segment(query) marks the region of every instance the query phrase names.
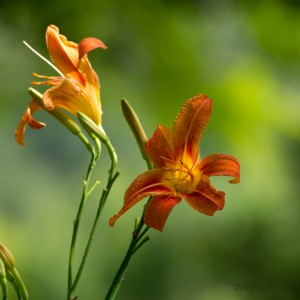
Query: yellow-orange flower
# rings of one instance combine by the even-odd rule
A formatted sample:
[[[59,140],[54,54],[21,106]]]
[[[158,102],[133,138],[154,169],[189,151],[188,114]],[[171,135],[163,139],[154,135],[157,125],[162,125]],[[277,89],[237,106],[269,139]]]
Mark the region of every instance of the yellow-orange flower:
[[[220,154],[210,155],[203,159],[200,158],[198,146],[207,123],[211,115],[212,107],[212,101],[205,95],[199,95],[188,100],[184,105],[174,122],[172,130],[160,124],[151,139],[147,143],[145,149],[149,157],[153,162],[156,168],[139,175],[132,183],[126,191],[124,199],[124,204],[120,211],[110,219],[109,223],[112,227],[116,220],[130,208],[145,197],[152,196],[146,207],[144,218],[145,224],[162,232],[166,221],[172,209],[183,199],[192,207],[196,210],[207,215],[212,215],[218,210],[223,208],[225,200],[225,193],[221,191],[217,191],[210,182],[209,177],[212,176],[224,175],[233,177],[230,183],[238,183],[240,176],[240,167],[236,158],[230,155]]]
[[[59,33],[59,29],[53,25],[49,25],[46,31],[46,42],[50,57],[55,66],[59,71],[61,76],[42,76],[34,74],[36,77],[45,79],[45,81],[32,83],[36,85],[44,84],[52,86],[43,94],[43,105],[41,106],[33,100],[31,100],[15,132],[15,140],[23,146],[25,129],[28,122],[30,128],[38,129],[43,128],[46,124],[36,121],[31,115],[42,108],[50,111],[57,108],[63,109],[76,116],[79,111],[92,119],[97,125],[101,125],[101,114],[102,116],[100,97],[100,86],[98,77],[96,73],[93,69],[87,57],[87,53],[97,48],[106,48],[103,42],[95,38],[86,38],[77,44],[67,40],[67,38]]]

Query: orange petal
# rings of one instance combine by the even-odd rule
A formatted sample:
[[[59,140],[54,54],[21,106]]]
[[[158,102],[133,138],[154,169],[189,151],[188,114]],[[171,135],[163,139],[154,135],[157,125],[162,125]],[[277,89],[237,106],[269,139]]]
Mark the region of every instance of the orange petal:
[[[164,226],[169,215],[174,207],[180,202],[181,202],[181,198],[177,197],[167,196],[156,196],[152,198],[151,198],[147,205],[144,217],[145,224],[150,227],[151,227],[160,231],[163,231]]]
[[[198,149],[201,137],[211,115],[212,109],[212,100],[207,97],[206,95],[200,94],[188,100],[184,105],[174,121],[172,130],[173,134],[172,138],[173,138],[174,151],[177,155],[177,158],[182,158],[183,153],[187,153],[189,155],[193,158],[198,154]]]
[[[102,112],[101,113],[100,93],[100,86],[99,79],[97,74],[93,69],[86,55],[81,60],[79,65],[78,68],[84,75],[85,79],[85,89],[91,101],[97,103],[98,107],[99,105],[100,115]]]
[[[47,46],[51,59],[55,65],[65,76],[74,78],[78,81],[84,84],[84,79],[80,73],[77,68],[79,61],[78,45],[77,44],[67,40],[67,38],[59,33],[59,29],[53,25],[49,25],[46,31],[46,40]]]
[[[234,183],[238,183],[240,178],[240,166],[238,160],[234,157],[230,155],[222,154],[216,154],[208,156],[201,161],[200,168],[203,173],[204,174],[210,177],[211,176],[232,176],[234,179],[229,182]]]
[[[159,125],[153,135],[151,139],[147,143],[145,148],[146,152],[151,159],[154,164],[157,168],[161,168],[165,166],[167,161],[166,159],[171,160],[173,160],[173,153],[170,142],[171,140],[171,134],[170,130],[166,127],[162,125]]]
[[[80,61],[82,57],[91,51],[97,48],[107,49],[107,48],[103,42],[96,38],[90,37],[82,40],[78,45],[79,57],[79,59]]]
[[[224,206],[225,200],[225,193],[221,191],[217,191],[210,183],[208,177],[204,176],[203,177],[197,186],[197,190],[195,192],[188,194],[180,193],[179,195],[186,200],[187,203],[196,210],[206,215],[213,215],[218,210],[222,210]]]
[[[31,128],[36,129],[40,129],[46,126],[45,124],[37,121],[32,117],[32,114],[41,109],[41,107],[37,105],[35,101],[31,100],[24,114],[23,115],[21,120],[16,130],[15,131],[15,139],[18,144],[23,145],[24,145],[24,136],[26,128],[27,122]]]
[[[130,208],[138,202],[146,197],[150,196],[159,195],[170,195],[170,190],[164,186],[162,179],[164,174],[164,170],[156,170],[151,170],[139,175],[132,183],[126,191],[124,198],[124,204],[119,213],[110,218],[109,222],[110,226],[113,226],[116,220],[122,215]]]
[[[76,116],[77,112],[81,112],[85,114],[97,124],[100,124],[101,120],[101,110],[100,103],[94,98],[95,94],[88,94],[87,92],[81,84],[74,80],[66,78],[63,78],[58,86],[55,86],[49,89],[44,93],[43,98],[46,109],[50,110],[56,107],[62,108],[66,110],[72,114]]]

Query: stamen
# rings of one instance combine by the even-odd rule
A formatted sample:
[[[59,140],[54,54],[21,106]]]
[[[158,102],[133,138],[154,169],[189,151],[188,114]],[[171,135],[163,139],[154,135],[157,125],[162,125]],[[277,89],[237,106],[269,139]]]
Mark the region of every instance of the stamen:
[[[33,74],[34,76],[39,78],[50,79],[55,78],[53,77],[44,75],[40,75],[36,73],[33,72]]]
[[[188,175],[192,175],[189,173],[191,173],[187,166],[183,166],[188,170],[185,170],[181,168],[161,168],[163,169],[170,172],[179,172],[186,173]]]
[[[40,85],[44,84],[52,86],[54,85],[54,86],[59,84],[60,81],[61,83],[61,77],[55,76],[49,76],[41,75],[34,73],[33,74],[34,76],[38,78],[47,79],[47,80],[39,82],[35,81],[30,82],[35,85]]]
[[[177,172],[185,174],[182,178],[175,178],[178,176],[171,178],[165,178],[164,180],[169,182],[173,182],[176,191],[180,190],[180,186],[183,184],[190,185],[194,180],[194,175],[189,167],[181,161],[180,162],[180,168],[162,168],[165,170],[169,172],[173,172],[173,173]],[[188,179],[188,177],[189,175],[190,179]]]
[[[48,60],[39,53],[33,48],[25,41],[22,42],[35,54],[49,65],[59,74],[63,77],[65,77],[63,73],[54,65]]]
[[[30,82],[34,85],[43,85],[43,84],[51,86],[56,85],[53,81],[43,81],[41,82],[35,81]]]
[[[187,164],[184,164],[180,159],[180,163],[177,162],[171,159],[164,157],[160,155],[160,158],[167,161],[173,163],[171,164],[176,164],[180,166],[181,168],[183,166],[187,168],[187,169],[189,168],[185,165]]]

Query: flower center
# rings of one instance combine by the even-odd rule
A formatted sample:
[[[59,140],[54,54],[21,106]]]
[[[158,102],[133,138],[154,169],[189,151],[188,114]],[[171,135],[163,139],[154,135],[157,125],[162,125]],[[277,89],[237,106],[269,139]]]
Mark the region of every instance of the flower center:
[[[199,171],[195,167],[197,156],[193,161],[188,159],[184,161],[181,160],[177,162],[169,160],[167,164],[168,166],[164,169],[167,171],[164,179],[167,183],[176,193],[176,194],[181,192],[184,193],[189,193],[193,192],[196,188],[197,183],[200,179],[201,175]]]
[[[177,169],[174,169],[173,174],[173,180],[174,189],[178,192],[186,192],[188,193],[193,189],[194,175],[191,169],[185,164],[181,161],[180,160],[181,167]]]

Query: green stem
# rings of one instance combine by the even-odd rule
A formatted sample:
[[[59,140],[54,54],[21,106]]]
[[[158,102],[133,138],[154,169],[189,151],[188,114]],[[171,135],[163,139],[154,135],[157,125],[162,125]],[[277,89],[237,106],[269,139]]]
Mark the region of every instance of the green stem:
[[[28,293],[20,275],[19,274],[16,268],[14,268],[11,272],[12,275],[16,284],[17,284],[17,289],[15,290],[19,293],[22,300],[27,300],[28,298]]]
[[[142,247],[149,239],[149,237],[144,237],[150,227],[146,226],[143,230],[144,224],[144,212],[138,224],[135,223],[134,231],[132,235],[132,238],[127,251],[119,268],[108,291],[106,295],[105,300],[114,300],[123,280],[126,270],[132,257],[134,253]],[[145,150],[145,146],[148,141],[147,137],[138,117],[131,106],[130,106],[129,102],[124,99],[121,100],[122,110],[124,115],[134,135],[142,155],[147,164],[148,169],[150,170],[154,168],[154,166],[152,162],[148,156]]]
[[[0,278],[0,283],[2,291],[2,300],[6,300],[7,299],[8,291],[7,282],[6,278]]]
[[[120,173],[116,173],[113,177],[109,177],[106,188],[103,191],[100,199],[98,208],[90,234],[89,239],[86,246],[81,263],[79,267],[78,271],[71,289],[72,289],[73,292],[75,290],[77,286],[83,271],[89,252],[94,238],[94,234],[97,227],[98,222],[104,206],[107,198],[114,182],[118,176],[119,174]]]
[[[84,181],[84,185],[81,199],[76,218],[74,222],[72,237],[70,250],[69,257],[68,278],[68,300],[71,299],[71,295],[73,291],[72,287],[73,285],[73,264],[75,249],[78,234],[78,230],[81,219],[83,208],[87,198],[88,194],[88,188],[91,175],[91,174],[96,162],[95,154],[93,152],[92,155]]]
[[[113,184],[117,177],[118,177],[119,173],[115,173],[115,169],[117,164],[117,156],[113,147],[109,139],[101,126],[98,126],[93,122],[86,116],[80,113],[78,113],[79,120],[86,130],[95,141],[101,140],[107,148],[109,155],[111,159],[111,166],[109,170],[109,174],[107,183],[106,187],[103,191],[99,203],[98,208],[85,250],[77,272],[74,281],[72,277],[73,271],[73,262],[74,250],[76,242],[78,228],[81,216],[83,206],[87,197],[90,193],[93,187],[89,190],[87,190],[88,185],[91,171],[93,167],[94,163],[98,158],[101,150],[100,144],[95,143],[99,154],[95,156],[95,152],[92,152],[92,158],[84,184],[84,189],[76,220],[75,221],[72,241],[71,245],[69,265],[68,286],[68,300],[70,300],[77,286],[83,272],[87,259],[94,237],[94,235],[99,219],[108,196]]]
[[[144,226],[144,218],[142,217],[140,221],[132,235],[132,238],[127,251],[120,266],[106,295],[105,300],[111,300],[115,299],[115,297],[120,287],[122,282],[125,275],[126,270],[133,255],[143,244],[149,240],[149,237],[144,238],[139,244],[139,242],[143,237],[149,229],[148,225],[142,232],[142,230]]]
[[[91,135],[93,135],[97,137],[106,147],[108,151],[111,160],[111,164],[110,175],[111,177],[117,165],[117,156],[115,151],[109,139],[101,125],[100,126],[95,124],[91,119],[82,113],[79,112],[77,113],[78,119],[87,132]]]

